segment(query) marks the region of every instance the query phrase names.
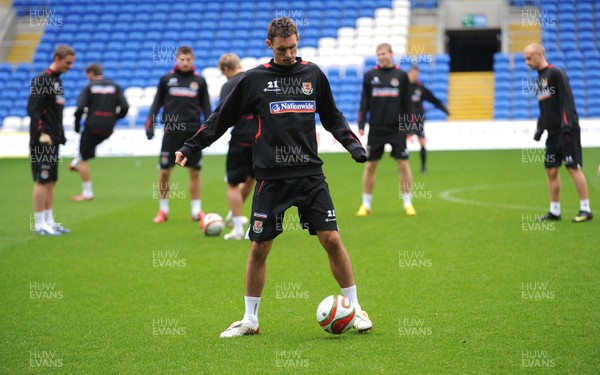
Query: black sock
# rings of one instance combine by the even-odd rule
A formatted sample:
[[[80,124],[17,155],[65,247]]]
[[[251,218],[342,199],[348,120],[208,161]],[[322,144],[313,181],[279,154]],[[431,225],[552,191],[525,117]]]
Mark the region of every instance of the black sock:
[[[425,170],[426,168],[426,152],[427,154],[425,147],[422,147],[420,151],[420,155],[422,164],[422,170]]]

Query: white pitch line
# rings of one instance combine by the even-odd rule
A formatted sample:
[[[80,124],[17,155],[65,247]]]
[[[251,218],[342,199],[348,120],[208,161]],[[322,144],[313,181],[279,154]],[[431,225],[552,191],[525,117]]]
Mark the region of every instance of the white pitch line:
[[[454,197],[453,194],[467,192],[488,190],[502,188],[514,188],[538,185],[540,183],[532,182],[527,183],[512,183],[492,185],[478,185],[467,187],[450,189],[444,191],[439,194],[439,197],[445,200],[455,203],[472,205],[484,207],[491,207],[521,210],[544,210],[548,208],[523,205],[490,202]]]

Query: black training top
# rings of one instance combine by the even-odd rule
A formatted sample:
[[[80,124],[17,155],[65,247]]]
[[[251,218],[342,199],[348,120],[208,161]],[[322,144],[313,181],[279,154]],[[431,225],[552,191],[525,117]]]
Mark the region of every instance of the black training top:
[[[35,77],[31,82],[30,89],[30,93],[27,106],[28,115],[30,116],[30,145],[34,145],[39,144],[39,138],[42,132],[49,135],[54,145],[66,143],[63,125],[63,112],[65,100],[64,95],[64,91],[60,77],[61,74],[48,69]]]
[[[378,65],[366,73],[364,77],[358,121],[359,129],[364,129],[367,121],[367,113],[369,113],[368,121],[370,125],[370,132],[381,133],[388,134],[398,132],[402,123],[412,119],[413,109],[411,98],[410,83],[407,74],[397,66],[385,68]]]
[[[180,151],[187,157],[216,141],[224,132],[244,114],[252,113],[255,121],[253,128],[253,164],[257,180],[298,177],[322,174],[322,161],[318,156],[315,120],[315,112],[319,114],[323,126],[349,151],[364,154],[364,150],[357,137],[350,129],[343,114],[336,106],[329,83],[325,75],[317,65],[297,58],[297,62],[290,66],[276,65],[273,60],[246,72],[229,95],[202,126],[195,136],[187,141]]]
[[[88,109],[85,122],[85,127],[86,131],[98,134],[110,134],[112,133],[117,120],[126,116],[129,106],[123,94],[122,88],[117,84],[110,80],[102,78],[100,79],[95,79],[83,88],[78,99],[77,109],[75,113],[75,128],[78,129],[85,108]]]

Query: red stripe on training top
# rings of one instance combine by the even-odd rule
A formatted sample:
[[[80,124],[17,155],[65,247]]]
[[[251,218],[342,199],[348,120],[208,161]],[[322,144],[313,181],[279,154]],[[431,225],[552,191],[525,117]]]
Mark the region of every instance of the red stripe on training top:
[[[260,193],[260,191],[261,191],[266,180],[262,180],[260,184],[258,189],[258,193]]]
[[[200,133],[201,132],[208,127],[206,125],[202,125],[204,126],[201,126],[199,130],[198,130],[196,134]]]
[[[257,115],[258,125],[258,130],[255,136],[255,142],[257,142],[262,132],[262,124],[261,119],[259,115]]]
[[[304,61],[304,59],[301,63],[302,65],[306,65],[310,62],[307,61]]]
[[[115,114],[111,112],[95,111],[92,114],[96,116],[107,117],[111,117]]]
[[[360,141],[350,129],[347,129],[347,132],[350,137],[355,140],[360,144],[362,145]]]
[[[566,114],[563,110],[563,119],[566,125],[569,126],[570,126],[570,125],[567,118]]]
[[[267,69],[268,69],[272,66],[271,65],[270,63],[265,63],[261,65]]]

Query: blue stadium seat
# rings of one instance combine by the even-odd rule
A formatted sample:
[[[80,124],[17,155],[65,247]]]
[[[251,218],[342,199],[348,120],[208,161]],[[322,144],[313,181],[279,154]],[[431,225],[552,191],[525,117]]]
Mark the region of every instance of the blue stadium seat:
[[[82,41],[80,42],[76,42],[70,45],[72,46],[75,51],[78,57],[85,54],[90,44]],[[39,52],[39,47],[38,50]],[[52,51],[47,51],[50,52]]]
[[[528,106],[527,108],[517,107],[518,108],[513,108],[512,113],[512,119],[516,119],[518,120],[525,119],[529,119],[530,117],[529,110]]]
[[[584,42],[594,42],[595,40],[595,36],[593,31],[584,31],[580,30],[578,34],[578,39],[579,43]]]

